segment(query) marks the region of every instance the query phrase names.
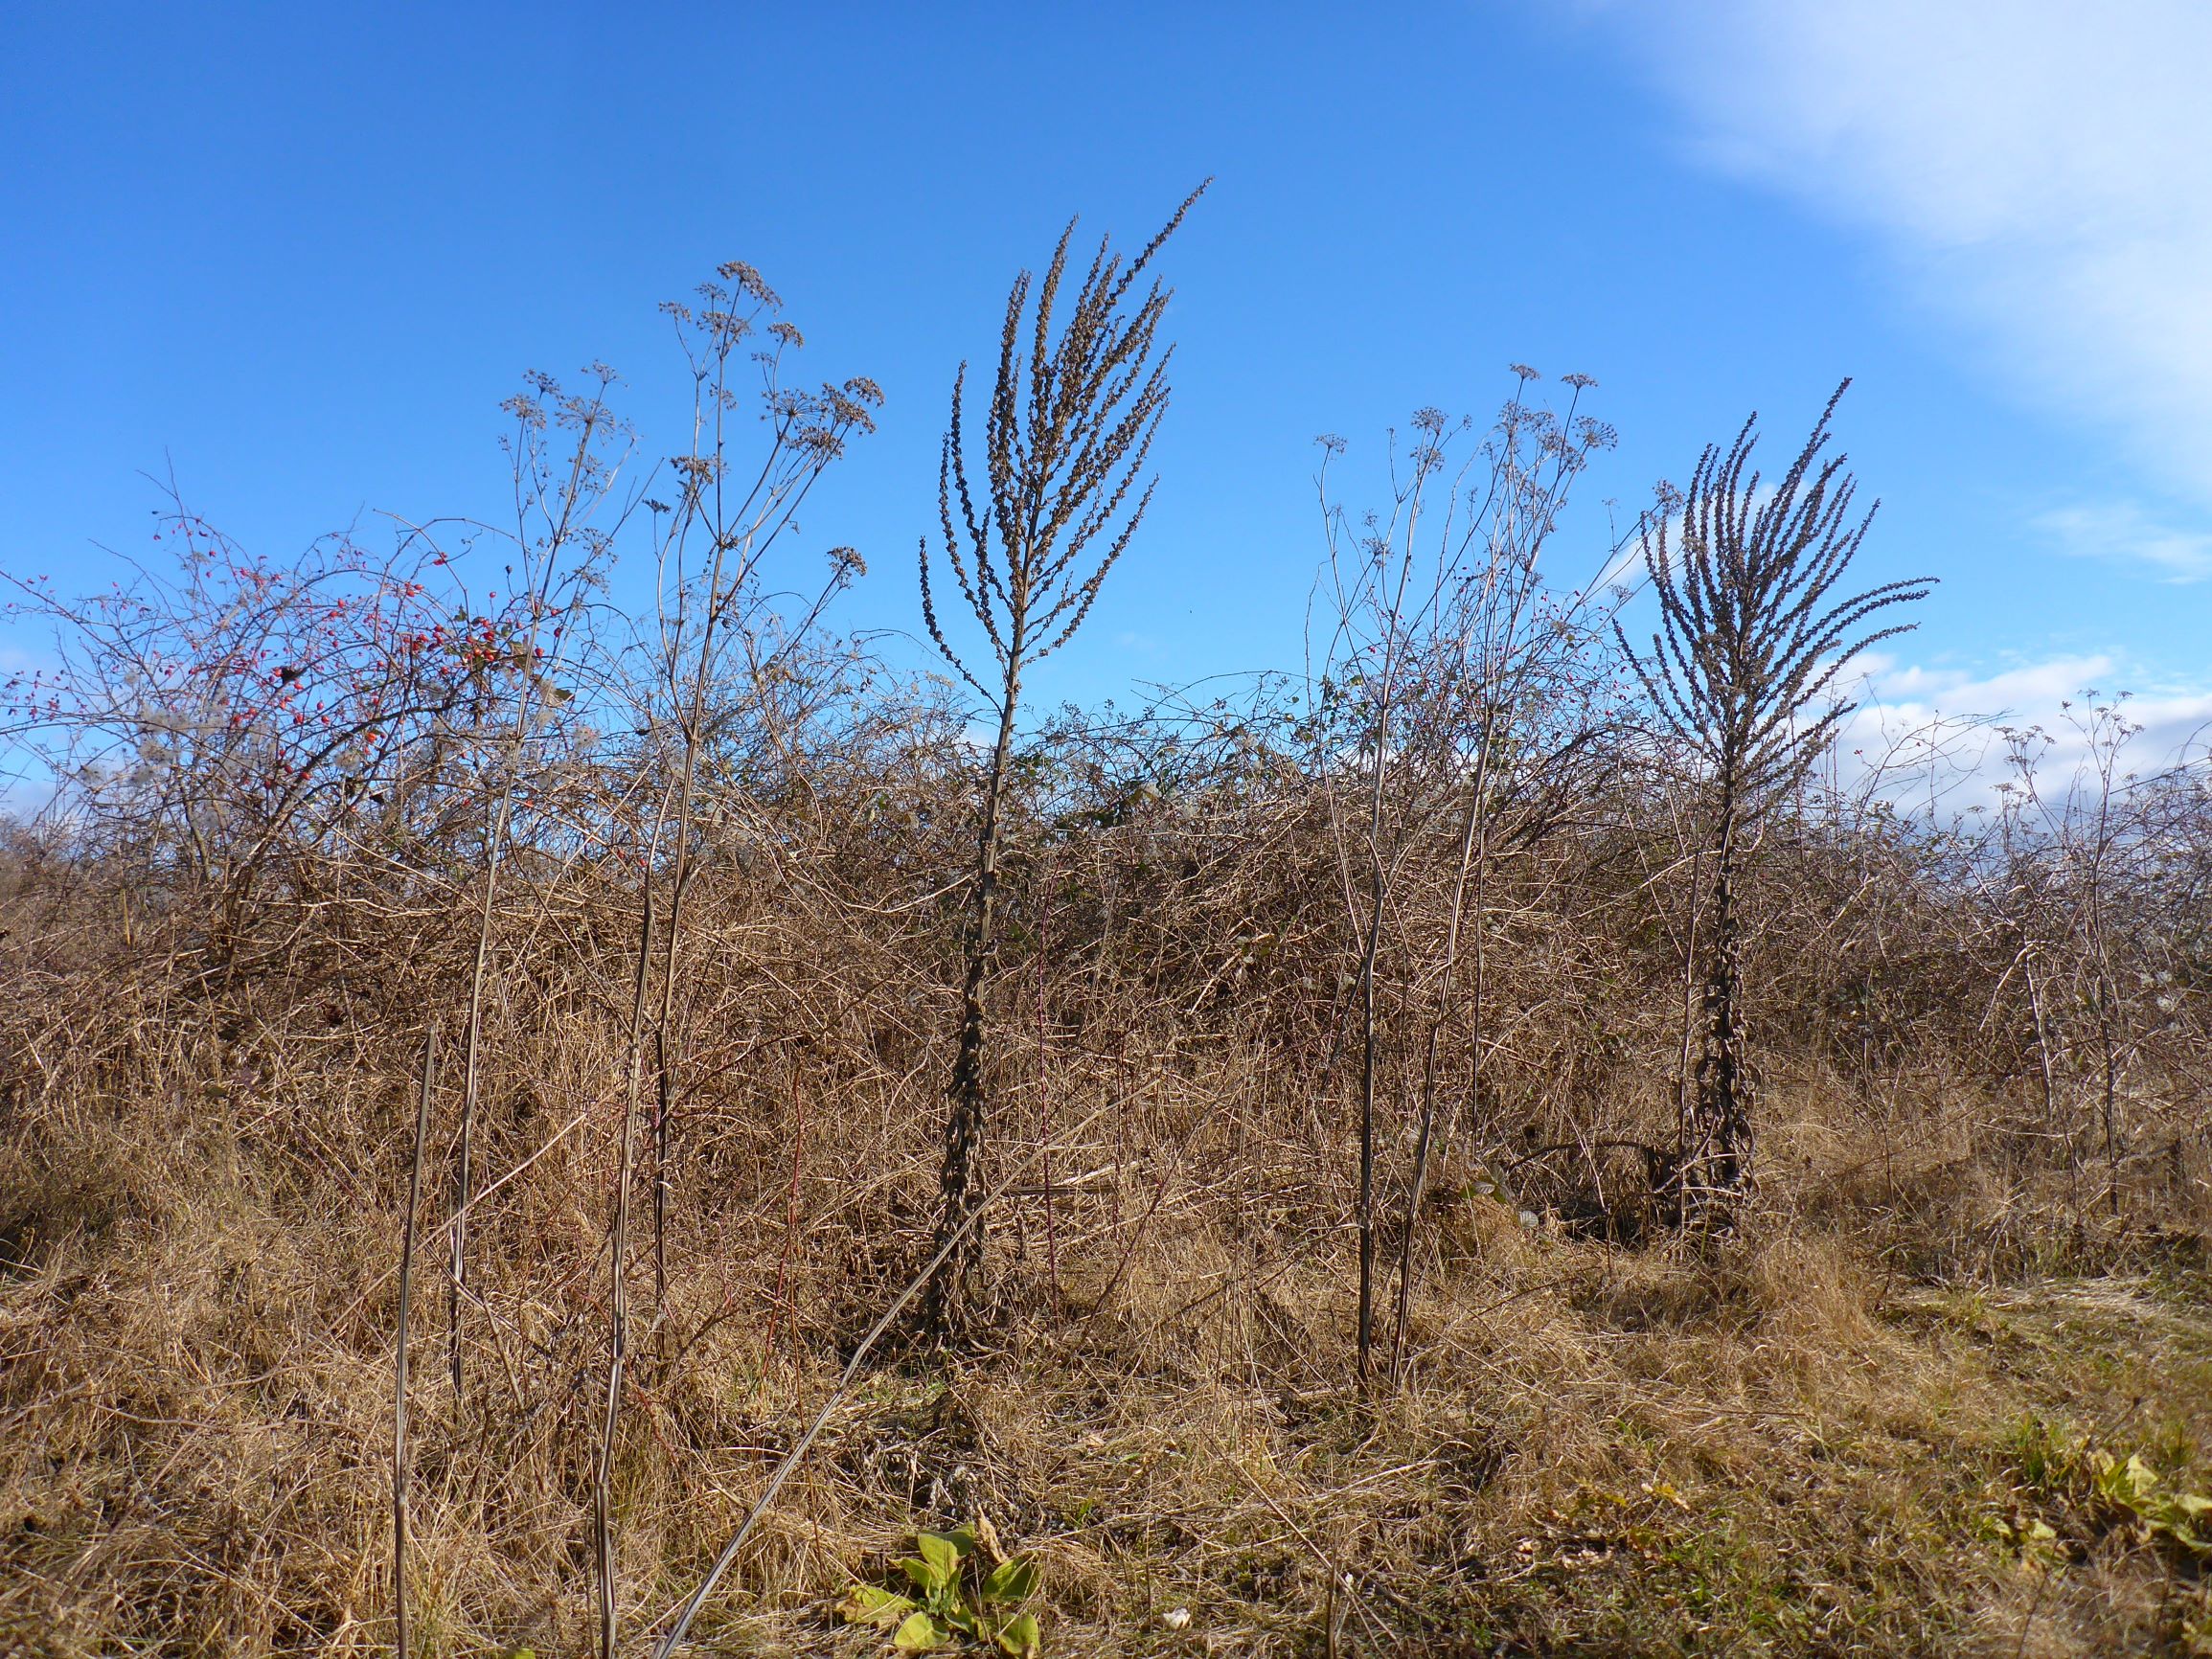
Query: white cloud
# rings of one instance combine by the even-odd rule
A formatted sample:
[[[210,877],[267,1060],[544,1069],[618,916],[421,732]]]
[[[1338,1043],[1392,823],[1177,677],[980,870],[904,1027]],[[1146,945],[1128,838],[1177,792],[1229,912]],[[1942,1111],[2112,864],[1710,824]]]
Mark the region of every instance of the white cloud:
[[[2116,502],[2054,510],[2038,515],[2033,522],[2065,554],[2148,566],[2173,582],[2194,582],[2212,576],[2212,534],[2182,531],[2154,519],[2131,502]]]
[[[2077,772],[2089,756],[2093,708],[2113,704],[2138,731],[2127,743],[2125,770],[2147,776],[2201,754],[2212,732],[2212,690],[2184,684],[2123,695],[2135,675],[2105,654],[2059,658],[1981,673],[1904,662],[1872,652],[1859,664],[1858,709],[1846,723],[1837,745],[1844,769],[1854,775],[1880,768],[1893,779],[1897,798],[1916,805],[1931,783],[1949,807],[1990,801],[2007,772],[2004,729],[2039,728],[2049,740],[2039,768],[2042,779],[2062,783]]]
[[[1584,11],[1622,31],[1685,120],[1695,153],[1712,166],[1781,190],[1841,222],[1875,231],[1922,297],[1980,341],[1993,366],[2049,407],[2086,413],[2125,432],[2142,459],[2199,500],[2212,502],[2212,7],[2200,0],[1585,0]]]

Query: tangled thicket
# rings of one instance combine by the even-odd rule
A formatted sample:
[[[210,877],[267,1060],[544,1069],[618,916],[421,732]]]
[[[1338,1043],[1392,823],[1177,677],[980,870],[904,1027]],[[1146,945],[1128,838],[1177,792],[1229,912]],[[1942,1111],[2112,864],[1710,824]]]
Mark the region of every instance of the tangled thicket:
[[[608,375],[577,394],[541,379],[513,405],[517,516],[495,555],[482,527],[409,527],[389,555],[342,539],[282,567],[254,560],[182,511],[163,522],[178,574],[82,604],[30,584],[17,610],[56,625],[58,665],[14,687],[15,730],[55,805],[9,831],[0,901],[0,1629],[33,1652],[389,1649],[394,1340],[410,1178],[421,1176],[407,1478],[416,1651],[575,1650],[660,1632],[821,1405],[830,1424],[691,1632],[732,1652],[852,1644],[819,1609],[914,1525],[986,1515],[1042,1562],[1048,1649],[1196,1651],[1553,1650],[1588,1643],[1946,1651],[2043,1628],[2181,1643],[2209,1631],[2186,1551],[2129,1543],[2093,1489],[2053,1474],[2038,1510],[2109,1582],[2071,1599],[1946,1565],[1957,1537],[2027,1527],[2013,1443],[1948,1427],[1920,1509],[1851,1488],[1881,1528],[1839,1542],[1819,1502],[1726,1560],[1696,1513],[1756,1465],[1830,1467],[1840,1412],[1863,1443],[1933,1444],[1910,1414],[1995,1394],[1933,1375],[1880,1302],[2085,1276],[2197,1272],[2212,1204],[2212,791],[2201,767],[2127,777],[2124,704],[2084,715],[2089,768],[2055,783],[2030,732],[1991,811],[1942,823],[1900,809],[1879,767],[1796,777],[1735,875],[1745,1028],[1764,1072],[1761,1183],[1724,1238],[1685,1239],[1668,1195],[1694,1049],[1712,800],[1698,756],[1641,715],[1608,627],[1619,595],[1545,586],[1538,561],[1601,429],[1523,401],[1480,430],[1424,413],[1393,498],[1431,491],[1452,562],[1403,517],[1334,515],[1339,627],[1324,678],[1256,683],[1229,701],[1063,712],[1020,737],[1006,767],[979,1226],[988,1244],[981,1309],[949,1350],[896,1329],[840,1396],[832,1381],[938,1242],[945,1087],[960,1039],[979,762],[956,687],[902,675],[830,631],[849,549],[796,601],[791,513],[872,416],[871,383],[793,384],[798,337],[755,272],[734,265],[675,321],[697,374],[700,443],[632,491]],[[1390,1367],[1356,1387],[1373,1316],[1364,1280],[1403,1267]],[[602,578],[618,556],[660,573],[649,615],[624,618]],[[1859,1550],[1894,1576],[1783,1590],[1788,1573]],[[438,1031],[425,1170],[414,1169],[417,1084]],[[1745,1635],[1754,1580],[1781,1624]]]

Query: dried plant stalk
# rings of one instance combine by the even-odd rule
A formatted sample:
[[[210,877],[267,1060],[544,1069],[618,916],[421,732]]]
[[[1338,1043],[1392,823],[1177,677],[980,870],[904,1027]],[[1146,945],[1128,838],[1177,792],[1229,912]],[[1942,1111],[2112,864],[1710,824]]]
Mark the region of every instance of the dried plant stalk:
[[[398,1305],[393,1417],[392,1484],[394,1652],[403,1659],[411,1653],[407,1586],[409,1465],[408,1445],[410,1318],[414,1286],[417,1229],[438,1053],[439,1024],[433,1019],[424,1042],[406,1207],[403,1217]]]
[[[1127,267],[1103,239],[1056,338],[1051,330],[1075,223],[1064,229],[1031,306],[1033,277],[1024,270],[1010,289],[985,431],[982,511],[977,508],[963,431],[966,364],[955,378],[949,427],[940,452],[941,553],[992,650],[997,670],[988,688],[957,654],[940,624],[930,584],[931,548],[921,543],[920,573],[924,625],[943,655],[997,716],[994,741],[984,774],[963,943],[964,972],[955,1060],[948,1082],[937,1242],[942,1262],[923,1303],[925,1327],[940,1336],[956,1334],[982,1290],[985,1237],[970,1219],[986,1126],[986,985],[994,958],[1007,788],[1024,674],[1074,637],[1144,516],[1153,488],[1149,480],[1130,505],[1170,396],[1166,374],[1174,348],[1154,349],[1170,293],[1156,283],[1126,309],[1133,286],[1205,188],[1201,184]]]

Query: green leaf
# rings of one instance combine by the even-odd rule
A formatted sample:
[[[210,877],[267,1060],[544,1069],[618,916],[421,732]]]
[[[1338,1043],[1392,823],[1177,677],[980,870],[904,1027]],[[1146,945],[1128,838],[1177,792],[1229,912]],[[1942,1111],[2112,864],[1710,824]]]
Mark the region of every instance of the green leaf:
[[[1041,1649],[1041,1633],[1036,1617],[1029,1613],[1023,1613],[1011,1620],[996,1632],[996,1640],[1001,1650],[1016,1659],[1036,1659]]]
[[[1036,1564],[1027,1557],[1015,1557],[1005,1562],[987,1577],[981,1590],[982,1600],[988,1603],[1015,1603],[1029,1599],[1038,1589],[1039,1575]]]
[[[893,1591],[875,1586],[855,1584],[836,1609],[848,1624],[887,1625],[912,1612],[915,1604],[909,1598]]]
[[[930,1533],[920,1533],[915,1535],[920,1557],[909,1557],[898,1563],[924,1597],[936,1597],[957,1581],[962,1555],[956,1539]]]
[[[941,1582],[949,1582],[957,1576],[960,1562],[966,1553],[955,1537],[930,1533],[917,1534],[916,1542],[921,1555],[938,1571]]]
[[[926,1613],[917,1611],[906,1618],[894,1634],[893,1644],[896,1650],[904,1653],[927,1652],[943,1646],[948,1638]]]
[[[939,1569],[931,1560],[916,1557],[906,1557],[897,1563],[919,1592],[926,1597],[942,1591],[946,1584]]]

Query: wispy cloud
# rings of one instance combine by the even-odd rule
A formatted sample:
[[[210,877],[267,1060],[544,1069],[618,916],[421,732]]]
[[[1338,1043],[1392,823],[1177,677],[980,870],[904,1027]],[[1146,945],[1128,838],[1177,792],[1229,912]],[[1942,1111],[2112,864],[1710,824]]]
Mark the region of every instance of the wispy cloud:
[[[2137,505],[2124,501],[2054,510],[2039,514],[2032,522],[2064,554],[2151,568],[2174,582],[2195,582],[2212,576],[2212,534],[2179,530],[2151,517]]]
[[[1990,364],[2047,406],[2087,414],[2126,433],[2132,449],[2169,482],[2212,504],[2212,102],[2204,82],[2212,56],[2212,7],[2193,0],[1584,0],[1582,11],[1625,34],[1681,114],[1691,149],[1709,165],[1780,190],[1834,219],[1876,233],[1914,290],[1984,346]]]
[[[2132,671],[2107,655],[2060,657],[1985,672],[1928,666],[1872,652],[1857,665],[1859,708],[1839,736],[1838,751],[1850,774],[1876,768],[1896,779],[1904,797],[1913,797],[1916,781],[1932,779],[1948,792],[1950,806],[1991,800],[2006,773],[2004,730],[2040,730],[2048,740],[2040,764],[2045,779],[2065,779],[2088,758],[2092,708],[2098,704],[2116,705],[2137,732],[2128,744],[2128,769],[2145,776],[2201,755],[2212,729],[2212,689],[2174,684],[2130,693]]]

